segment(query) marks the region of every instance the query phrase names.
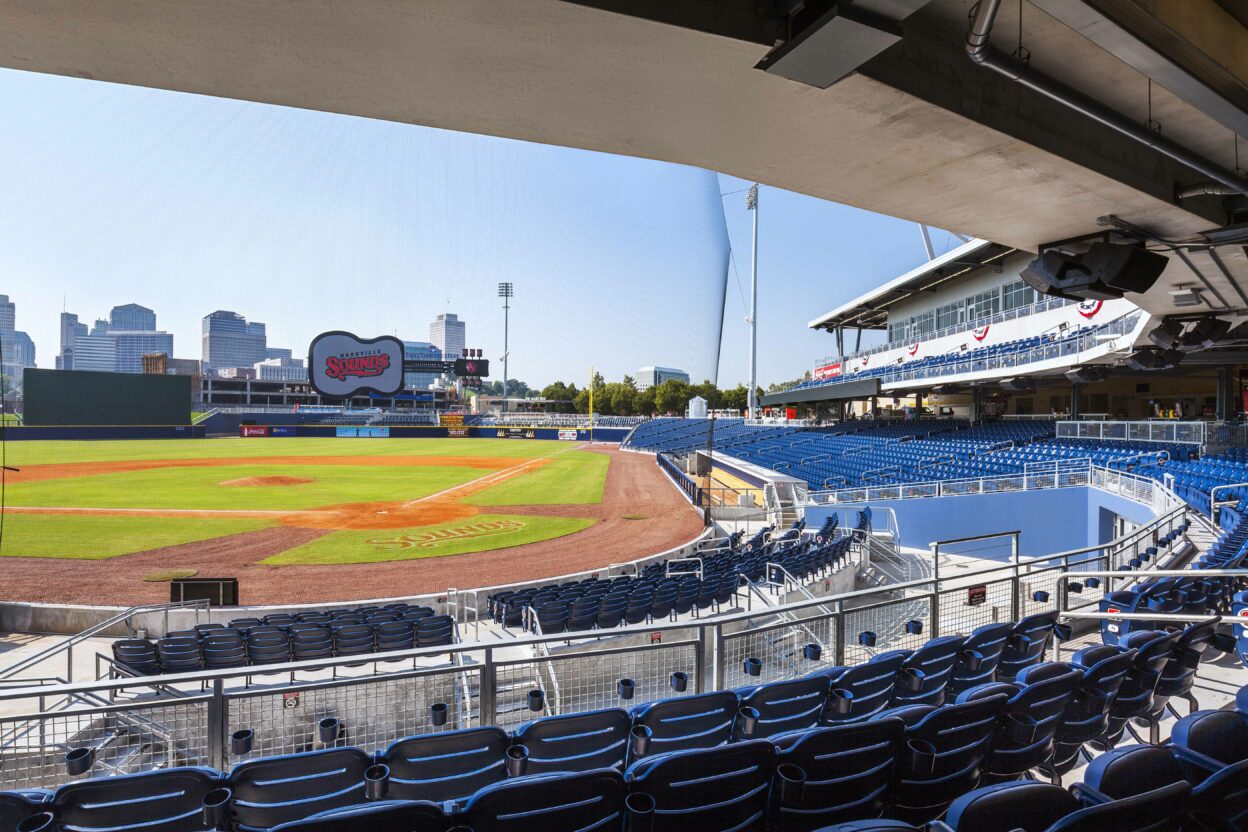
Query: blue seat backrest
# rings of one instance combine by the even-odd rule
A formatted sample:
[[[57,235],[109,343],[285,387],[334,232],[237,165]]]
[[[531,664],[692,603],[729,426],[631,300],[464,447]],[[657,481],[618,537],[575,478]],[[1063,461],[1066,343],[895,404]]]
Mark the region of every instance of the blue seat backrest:
[[[33,815],[51,809],[47,804],[51,797],[49,793],[39,790],[16,791],[0,792],[0,832],[15,832],[22,821]]]
[[[529,749],[527,774],[581,771],[605,768],[622,768],[626,761],[631,724],[630,716],[623,709],[608,709],[596,711],[548,717],[523,725],[516,733],[515,742]]]
[[[634,724],[647,726],[652,733],[648,754],[660,754],[670,751],[713,747],[725,744],[731,739],[739,704],[737,695],[727,690],[697,695],[663,700],[638,707],[633,712]]]
[[[1200,711],[1182,718],[1172,728],[1171,741],[1174,745],[1189,749],[1226,765],[1230,765],[1248,760],[1248,717],[1237,711]]]
[[[287,755],[244,762],[233,769],[229,778],[234,794],[231,811],[237,831],[264,829],[283,823],[308,817],[319,812],[363,802],[365,798],[364,771],[373,763],[370,756],[355,748],[338,748]]]
[[[84,780],[68,784],[57,790],[53,800],[59,829],[93,830],[142,830],[146,832],[177,832],[208,829],[203,820],[203,801],[208,792],[222,785],[221,773],[211,769],[190,767],[167,769],[138,774]]]
[[[953,668],[966,640],[961,636],[946,636],[929,640],[906,659],[899,670],[898,685],[894,695],[894,704],[941,704],[945,698],[945,691]],[[917,679],[919,690],[908,688],[908,677]],[[911,677],[912,672],[919,676]]]
[[[506,751],[511,742],[510,737],[498,727],[485,727],[405,738],[397,741],[378,756],[378,761],[390,767],[389,797],[397,799],[443,801],[465,799],[479,789],[504,779],[506,775]]]
[[[519,777],[484,788],[472,796],[463,810],[462,823],[469,828],[494,832],[554,832],[558,830],[610,830],[621,828],[624,809],[625,786],[622,774],[614,769],[599,769],[580,773],[547,774]]]
[[[761,738],[781,733],[814,727],[819,724],[829,689],[829,679],[823,675],[766,684],[741,694],[741,705],[756,708],[760,715],[754,737]]]
[[[776,764],[775,748],[769,741],[755,740],[719,748],[669,753],[643,759],[630,766],[626,775],[631,791],[640,791],[651,796],[656,803],[651,832],[705,830],[709,832],[757,828],[766,814],[769,788]]]
[[[1047,612],[1026,617],[1015,625],[1000,657],[997,674],[999,679],[1010,680],[1022,669],[1040,661],[1051,637],[1058,617],[1057,612]]]
[[[279,825],[271,832],[369,832],[441,832],[450,824],[440,805],[423,801],[402,801],[384,800],[378,802],[352,806],[319,813],[309,818]]]
[[[995,678],[998,663],[1013,625],[1002,623],[985,625],[975,629],[967,638],[953,670],[949,684],[949,693],[955,695],[978,684],[991,681]]]
[[[847,689],[853,696],[848,715],[832,712],[836,701],[830,696],[828,710],[825,714],[825,722],[834,723],[859,721],[882,711],[892,704],[898,671],[906,659],[906,653],[892,653],[877,656],[867,662],[847,668],[839,672],[832,670],[823,672],[829,676],[832,691]]]
[[[807,828],[854,820],[879,817],[890,799],[899,757],[904,747],[905,723],[898,719],[881,718],[859,723],[847,724],[779,735],[771,738],[778,750],[777,765],[792,764],[803,770],[806,780],[798,799],[790,802],[778,801],[779,819],[782,825],[795,820]]]

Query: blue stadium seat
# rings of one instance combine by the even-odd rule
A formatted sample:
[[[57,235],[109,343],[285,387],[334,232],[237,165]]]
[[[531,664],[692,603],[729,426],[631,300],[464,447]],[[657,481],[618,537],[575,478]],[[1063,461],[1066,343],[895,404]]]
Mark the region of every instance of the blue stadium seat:
[[[1025,617],[1015,624],[1006,643],[998,664],[997,674],[998,680],[1009,681],[1024,668],[1040,662],[1052,638],[1058,616],[1057,612],[1046,612]]]
[[[0,792],[0,832],[17,832],[18,826],[27,819],[50,810],[51,793],[41,790],[23,790],[19,791]]]
[[[372,764],[372,758],[357,748],[336,748],[247,761],[235,767],[228,778],[233,794],[230,810],[234,828],[239,832],[257,832],[322,812],[366,802],[365,772]]]
[[[763,738],[777,734],[816,727],[820,722],[829,690],[829,680],[824,674],[809,677],[772,683],[740,692],[741,706],[753,708],[760,712],[754,737]]]
[[[274,832],[445,832],[450,822],[438,804],[416,801],[379,801],[319,813],[305,819],[282,824],[274,828]]]
[[[212,829],[205,821],[204,810],[205,797],[225,784],[217,771],[204,768],[173,768],[129,775],[84,780],[68,784],[58,789],[51,804],[58,830],[126,832],[188,832]]]
[[[637,707],[632,714],[634,724],[650,728],[651,736],[647,756],[661,754],[672,751],[708,748],[724,745],[732,739],[739,706],[738,695],[726,690],[702,694],[662,700]]]
[[[462,824],[476,832],[554,832],[558,830],[606,830],[620,828],[625,806],[625,785],[621,773],[613,769],[599,769],[580,773],[536,775],[521,777],[487,787],[474,794],[463,809]]]
[[[828,677],[831,689],[823,720],[829,724],[861,721],[883,711],[892,704],[898,672],[905,660],[905,653],[880,654],[862,664],[846,668],[832,668],[818,673]],[[848,698],[837,692],[842,691],[849,694]]]
[[[403,800],[426,800],[438,802],[466,799],[478,790],[506,778],[506,752],[512,740],[502,729],[492,726],[411,737],[397,741],[377,756],[377,762],[390,767],[388,797]]]
[[[710,832],[725,832],[760,828],[767,811],[769,789],[776,766],[776,754],[773,744],[761,739],[718,748],[668,753],[646,758],[632,764],[626,773],[630,792],[648,796],[654,803],[652,819],[646,827],[652,832],[688,832],[695,829]]]
[[[514,742],[528,749],[528,774],[579,771],[606,768],[623,768],[629,750],[631,719],[627,713],[619,708],[548,717],[525,724],[516,733]]]
[[[975,686],[995,679],[997,666],[1006,642],[1012,631],[1012,624],[999,623],[980,626],[967,636],[951,674],[948,695],[955,697],[963,691]]]

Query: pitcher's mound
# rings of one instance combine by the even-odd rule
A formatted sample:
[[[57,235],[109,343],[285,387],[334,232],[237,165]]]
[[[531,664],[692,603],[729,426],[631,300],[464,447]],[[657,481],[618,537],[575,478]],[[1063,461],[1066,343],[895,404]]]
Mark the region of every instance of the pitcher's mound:
[[[299,477],[279,475],[275,476],[263,476],[239,478],[219,483],[224,486],[292,486],[314,482],[314,479]]]

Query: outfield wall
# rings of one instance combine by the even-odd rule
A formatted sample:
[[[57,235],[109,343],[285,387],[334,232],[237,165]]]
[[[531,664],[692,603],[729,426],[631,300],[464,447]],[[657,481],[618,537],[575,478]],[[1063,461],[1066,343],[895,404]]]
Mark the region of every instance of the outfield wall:
[[[218,423],[209,429],[205,425],[99,426],[44,426],[12,425],[4,427],[4,437],[9,440],[74,440],[78,441],[144,439],[203,439],[210,434],[239,436],[244,427],[265,429],[256,435],[302,437],[342,437],[342,428],[360,427],[301,423],[295,418],[278,418],[261,422],[244,414],[228,414],[233,418],[225,424]],[[449,438],[451,430],[463,431],[456,438],[503,438],[620,443],[629,432],[629,428],[595,428],[592,432],[587,429],[529,428],[482,426],[451,428],[440,426],[385,426],[384,436],[392,438]]]
[[[207,436],[202,425],[105,426],[52,426],[8,425],[3,430],[4,439],[12,441],[33,440],[65,440],[70,441],[157,439],[201,439]]]

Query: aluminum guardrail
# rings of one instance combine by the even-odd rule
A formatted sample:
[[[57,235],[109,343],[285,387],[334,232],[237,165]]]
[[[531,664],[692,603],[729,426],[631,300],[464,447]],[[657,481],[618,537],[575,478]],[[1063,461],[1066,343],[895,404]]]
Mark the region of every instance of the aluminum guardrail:
[[[1056,422],[1056,439],[1071,438],[1116,441],[1139,441],[1162,442],[1205,445],[1207,424],[1202,421],[1141,420],[1137,421],[1066,421]]]

